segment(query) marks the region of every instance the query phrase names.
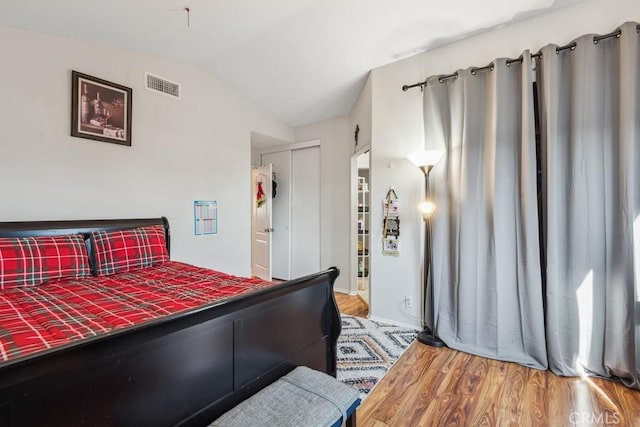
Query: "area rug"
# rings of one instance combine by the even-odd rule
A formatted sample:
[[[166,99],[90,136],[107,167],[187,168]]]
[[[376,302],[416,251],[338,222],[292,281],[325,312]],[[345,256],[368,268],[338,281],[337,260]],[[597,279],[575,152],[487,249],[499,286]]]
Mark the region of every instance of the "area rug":
[[[356,317],[342,315],[342,332],[338,340],[337,359],[337,379],[359,390],[363,400],[394,364],[415,339],[418,331],[413,329]]]

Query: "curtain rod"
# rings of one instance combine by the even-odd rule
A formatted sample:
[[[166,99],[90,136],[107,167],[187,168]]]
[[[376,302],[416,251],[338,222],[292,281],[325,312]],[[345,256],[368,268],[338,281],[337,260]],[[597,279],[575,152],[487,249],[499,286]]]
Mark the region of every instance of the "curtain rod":
[[[617,29],[616,31],[603,35],[593,36],[593,44],[598,44],[599,41],[613,37],[620,38],[621,34],[621,29]],[[491,71],[495,68],[493,62],[486,66],[475,68],[471,68],[471,74],[476,75],[478,71],[483,71],[487,70]],[[427,84],[427,80],[409,85],[403,85],[402,90],[406,92],[408,90],[415,87],[419,87],[422,89]],[[556,48],[556,53],[566,50],[575,50],[577,43],[575,41],[567,45]],[[458,72],[439,77],[438,80],[441,83],[448,79],[458,77]],[[515,59],[507,59],[506,63],[507,67],[516,62],[522,62],[523,58],[521,56]],[[542,57],[542,52],[538,51],[537,53],[531,54],[531,58],[538,58]],[[640,23],[636,27],[636,32],[640,33]]]

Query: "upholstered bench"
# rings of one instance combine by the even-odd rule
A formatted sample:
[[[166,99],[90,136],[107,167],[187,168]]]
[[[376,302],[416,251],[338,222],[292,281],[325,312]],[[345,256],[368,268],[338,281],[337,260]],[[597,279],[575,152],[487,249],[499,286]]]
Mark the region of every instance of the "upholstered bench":
[[[339,427],[344,421],[348,427],[356,426],[356,409],[360,403],[359,394],[357,390],[342,383],[329,375],[301,366],[228,411],[210,425],[217,427],[253,427],[260,426],[323,427],[334,426]]]

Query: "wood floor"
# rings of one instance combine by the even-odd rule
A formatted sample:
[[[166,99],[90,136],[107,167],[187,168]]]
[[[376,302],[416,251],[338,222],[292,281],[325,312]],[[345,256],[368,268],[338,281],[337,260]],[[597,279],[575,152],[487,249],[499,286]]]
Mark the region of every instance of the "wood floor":
[[[616,382],[593,378],[570,378],[558,377],[550,372],[531,369],[515,364],[478,357],[446,348],[438,349],[414,342],[358,409],[358,427],[409,426],[633,426],[640,426],[640,391],[630,389]],[[341,313],[359,316],[357,297],[336,294]]]
[[[336,292],[335,295],[338,306],[340,312],[346,314],[359,317],[367,317],[368,313],[368,307],[366,303],[358,296],[352,296],[345,294]]]

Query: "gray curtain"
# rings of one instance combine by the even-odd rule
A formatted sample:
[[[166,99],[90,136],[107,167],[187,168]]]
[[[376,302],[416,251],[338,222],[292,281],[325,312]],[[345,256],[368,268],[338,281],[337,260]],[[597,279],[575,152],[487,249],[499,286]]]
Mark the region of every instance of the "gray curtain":
[[[541,133],[543,149],[544,215],[544,231],[546,243],[546,278],[547,338],[549,365],[553,372],[563,375],[593,374],[620,378],[627,386],[639,388],[640,369],[640,115],[640,39],[635,22],[621,26],[621,35],[594,43],[593,34],[575,40],[575,49],[557,52],[555,44],[544,47],[537,71],[541,111]]]
[[[438,206],[432,222],[432,253],[437,335],[451,348],[496,359],[515,362],[545,370],[547,366],[545,342],[537,209],[535,137],[531,59],[528,52],[524,52],[522,63],[516,62],[508,65],[504,59],[495,60],[493,71],[460,70],[457,77],[441,81],[436,77],[428,79],[424,96],[424,111],[427,148],[446,148],[447,154],[431,172],[431,190]],[[432,319],[428,310],[424,318]]]

